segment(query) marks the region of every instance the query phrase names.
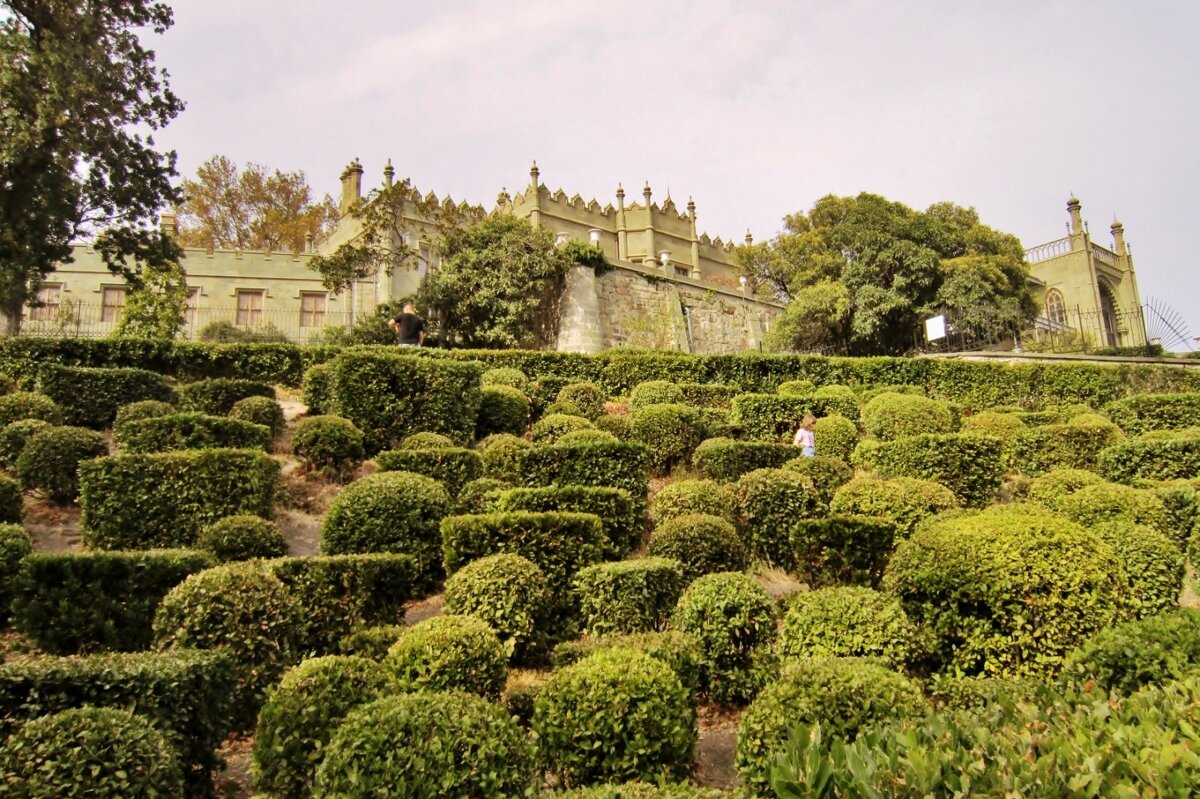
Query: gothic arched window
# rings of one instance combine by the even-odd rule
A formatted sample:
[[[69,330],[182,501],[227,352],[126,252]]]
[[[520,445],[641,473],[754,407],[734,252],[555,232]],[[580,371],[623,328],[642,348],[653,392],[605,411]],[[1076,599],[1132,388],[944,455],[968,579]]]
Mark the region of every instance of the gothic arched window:
[[[1061,292],[1055,289],[1052,289],[1047,292],[1045,299],[1045,317],[1056,324],[1066,324],[1066,306]]]

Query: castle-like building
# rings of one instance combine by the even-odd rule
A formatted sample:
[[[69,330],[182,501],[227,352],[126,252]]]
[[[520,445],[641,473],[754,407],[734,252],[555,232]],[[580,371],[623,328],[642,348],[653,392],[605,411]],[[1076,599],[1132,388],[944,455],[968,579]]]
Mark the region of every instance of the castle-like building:
[[[589,352],[620,346],[637,346],[710,354],[757,349],[781,305],[752,297],[734,262],[736,244],[698,231],[696,205],[690,198],[682,211],[669,196],[657,203],[648,183],[631,202],[619,183],[613,201],[604,204],[547,188],[535,162],[523,191],[500,191],[492,212],[514,214],[554,233],[557,240],[589,241],[603,251],[614,268],[599,277],[589,268],[572,269],[561,305],[559,350]],[[194,337],[207,325],[218,320],[246,329],[270,325],[295,342],[315,341],[325,328],[348,325],[380,305],[414,295],[426,271],[438,268],[437,240],[439,219],[447,212],[469,222],[489,213],[484,207],[410,189],[413,202],[405,204],[392,234],[391,247],[405,246],[416,256],[413,268],[369,276],[335,296],[323,286],[310,261],[361,235],[361,223],[352,211],[373,192],[363,193],[363,166],[355,159],[342,173],[338,225],[326,239],[308,242],[301,253],[281,253],[187,248],[183,262],[189,291],[183,336]],[[1079,335],[1095,346],[1133,346],[1147,343],[1132,261],[1119,223],[1114,223],[1115,251],[1093,244],[1082,220],[1079,201],[1071,198],[1069,236],[1028,250],[1032,279],[1045,313],[1036,326],[1039,335]],[[76,245],[72,260],[49,275],[39,291],[40,305],[26,309],[21,331],[31,334],[101,337],[111,333],[122,313],[127,287],[87,244]],[[383,187],[393,187],[395,176],[390,161],[383,171]],[[175,230],[175,216],[165,213],[160,221],[166,231]]]

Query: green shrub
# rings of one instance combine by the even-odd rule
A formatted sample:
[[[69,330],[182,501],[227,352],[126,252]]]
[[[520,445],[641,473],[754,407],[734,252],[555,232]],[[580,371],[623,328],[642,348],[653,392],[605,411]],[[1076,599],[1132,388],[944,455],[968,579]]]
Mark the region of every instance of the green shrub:
[[[494,630],[510,659],[523,660],[540,650],[545,643],[541,628],[547,612],[546,577],[535,563],[519,555],[502,553],[473,560],[451,576],[444,585],[445,613],[472,616],[480,619]]]
[[[253,380],[234,378],[210,378],[181,385],[178,390],[180,403],[184,409],[216,416],[226,416],[238,401],[253,396],[262,396],[275,400],[275,389],[267,383]]]
[[[1135,482],[1135,487],[1150,489],[1163,503],[1167,516],[1168,537],[1182,550],[1187,548],[1189,538],[1200,516],[1200,480],[1192,481],[1183,480],[1169,481],[1144,481],[1140,480]]]
[[[304,418],[293,428],[292,449],[294,455],[303,461],[308,469],[326,472],[335,477],[341,477],[352,472],[364,458],[363,433],[349,420],[338,416],[322,415]]]
[[[947,403],[914,394],[883,393],[876,396],[864,405],[861,412],[863,426],[868,434],[884,441],[915,435],[955,432],[958,426],[957,416]]]
[[[59,799],[63,797],[94,797],[98,799],[155,799],[159,797],[183,795],[183,777],[178,754],[166,736],[131,711],[112,708],[81,708],[66,710],[29,721],[0,746],[0,769],[8,795],[32,799]]]
[[[303,374],[301,400],[307,408],[307,413],[315,415],[326,413],[329,409],[332,401],[332,368],[327,362],[310,366]]]
[[[521,471],[518,480],[528,486],[565,485],[578,485],[619,488],[628,492],[633,503],[635,517],[645,518],[649,471],[649,453],[642,444],[631,442],[611,443],[581,442],[548,447],[535,447],[524,454]]]
[[[1125,521],[1112,521],[1094,525],[1091,530],[1112,547],[1129,578],[1132,613],[1135,618],[1142,618],[1164,612],[1178,607],[1185,571],[1184,554],[1173,541],[1161,532],[1150,527]]]
[[[789,441],[806,414],[813,413],[813,400],[808,396],[797,397],[772,394],[740,394],[732,399],[731,421],[744,427],[747,435],[754,439],[773,442]]]
[[[1008,442],[1013,441],[1019,433],[1027,429],[1026,423],[1014,413],[993,411],[984,411],[967,417],[962,420],[962,428],[964,432],[974,432],[994,436]]]
[[[22,391],[0,396],[0,426],[6,426],[16,421],[27,419],[39,419],[54,425],[62,425],[63,417],[62,409],[50,398],[41,393],[27,392]]]
[[[533,415],[535,419],[543,415],[547,407],[554,403],[561,389],[572,381],[568,378],[552,375],[539,375],[531,383],[527,393],[533,404]]]
[[[409,628],[403,624],[391,624],[360,628],[343,637],[338,643],[338,650],[341,654],[362,656],[377,661],[385,660],[388,651],[405,633]]]
[[[640,383],[631,390],[629,397],[629,407],[632,412],[651,405],[666,404],[685,404],[684,392],[677,384],[664,380],[657,380]]]
[[[898,594],[910,618],[934,635],[933,671],[950,669],[963,674],[1040,674],[1057,668],[1066,654],[1096,631],[1121,619],[1128,611],[1128,581],[1114,550],[1096,535],[1071,522],[1047,515],[993,513],[947,519],[925,525],[897,548],[885,572],[884,588]]]
[[[938,513],[958,507],[958,501],[951,490],[940,484],[915,478],[901,477],[885,480],[869,477],[860,477],[852,480],[837,490],[830,504],[830,513],[837,515],[854,515],[878,517],[893,522],[901,536],[908,537],[921,520]]]
[[[621,441],[629,441],[633,439],[633,426],[632,417],[628,415],[607,414],[598,418],[594,423],[597,430],[609,433]]]
[[[526,395],[530,388],[530,381],[526,374],[519,369],[510,367],[499,367],[486,370],[481,377],[481,386],[485,388],[496,386],[511,387]]]
[[[63,422],[69,425],[100,429],[112,426],[120,406],[143,400],[173,401],[174,393],[162,375],[142,369],[124,368],[92,368],[46,363],[39,369],[37,390],[53,400],[63,411]]]
[[[1181,608],[1173,611],[1103,629],[1087,640],[1067,657],[1062,670],[1062,679],[1080,682],[1093,681],[1102,692],[1114,691],[1121,694],[1131,694],[1146,686],[1161,685],[1194,672],[1200,664],[1200,610]]]
[[[234,682],[232,661],[226,653],[188,650],[171,653],[143,653],[64,658],[56,657],[33,657],[0,664],[0,728],[6,738],[19,723],[83,706],[116,708],[148,719],[152,726],[167,735],[181,756],[186,790],[165,795],[186,795],[195,799],[213,796],[212,776],[218,764],[216,749],[225,740],[229,727],[228,716]]]
[[[892,668],[902,670],[921,653],[920,633],[905,613],[897,598],[865,587],[839,586],[799,593],[789,598],[779,634],[777,649],[779,655],[786,659],[814,657],[858,657],[877,658]]]
[[[482,437],[497,433],[524,434],[530,423],[530,403],[527,397],[518,389],[502,385],[488,385],[481,390],[481,400],[476,427],[476,435]]]
[[[510,434],[497,433],[487,436],[476,445],[476,450],[482,459],[484,475],[491,478],[514,482],[520,480],[523,470],[523,452],[533,446],[529,441]]]
[[[647,446],[651,455],[651,472],[657,476],[665,476],[677,465],[686,464],[704,436],[704,424],[701,416],[696,409],[680,404],[657,404],[643,407],[633,411],[633,438]]]
[[[20,576],[12,585],[13,626],[45,652],[56,654],[72,654],[83,651],[107,650],[134,651],[146,649],[152,644],[151,629],[156,610],[165,594],[190,575],[214,565],[211,555],[193,550],[158,550],[147,552],[32,553],[25,559]]]
[[[52,426],[49,422],[37,419],[25,419],[9,423],[0,429],[0,467],[12,469],[29,439],[39,432]]]
[[[1056,510],[1065,517],[1088,527],[1110,521],[1122,521],[1149,526],[1162,533],[1171,534],[1164,504],[1152,491],[1114,484],[1103,483],[1086,486],[1059,500]]]
[[[463,448],[450,447],[441,449],[389,450],[381,452],[375,457],[381,472],[398,471],[424,475],[442,483],[451,497],[455,497],[465,483],[481,476],[483,469],[482,460],[476,451]]]
[[[250,513],[270,519],[280,482],[280,464],[262,451],[217,449],[147,454],[118,455],[83,462],[79,469],[84,544],[99,549],[138,549],[191,545],[202,528],[225,516]]]
[[[1032,477],[1058,467],[1068,467],[1096,471],[1100,452],[1118,441],[1120,434],[1119,430],[1062,424],[1048,424],[1030,428],[1018,434],[1013,443],[1013,456],[1017,470]]]
[[[873,453],[874,468],[883,475],[916,478],[939,483],[952,490],[959,502],[969,507],[981,507],[990,503],[1003,480],[1005,460],[1002,442],[997,437],[975,434],[923,434],[901,438],[881,444]]]
[[[280,557],[287,554],[288,546],[282,534],[273,522],[254,515],[243,514],[223,518],[204,528],[197,538],[196,547],[211,553],[217,561],[224,562]]]
[[[20,524],[22,520],[23,497],[20,484],[15,480],[6,476],[0,475],[0,524]]]
[[[410,433],[427,431],[445,434],[461,446],[473,442],[481,398],[479,383],[483,369],[479,364],[415,356],[384,350],[350,349],[331,360],[330,401],[327,411],[348,419],[363,432],[365,449],[370,454],[394,446]]]
[[[636,650],[617,649],[600,652],[555,672],[536,698],[532,727],[538,742],[538,753],[546,769],[566,787],[618,780],[684,778],[690,770],[696,737],[695,716],[687,690],[668,666]]]
[[[714,383],[696,383],[686,382],[677,384],[683,395],[683,403],[699,408],[727,411],[731,408],[732,398],[741,392],[736,386]]]
[[[582,416],[592,421],[604,415],[607,397],[604,391],[597,384],[586,382],[575,382],[563,386],[556,397],[557,401],[571,404],[577,408]]]
[[[736,521],[736,496],[730,486],[707,479],[676,480],[666,485],[655,494],[650,516],[657,524],[680,516],[695,513],[702,513],[721,518],[731,522]]]
[[[888,719],[919,717],[926,711],[926,704],[917,683],[878,664],[863,660],[830,658],[804,660],[787,665],[778,680],[765,688],[744,713],[739,726],[735,762],[742,784],[756,797],[772,797],[770,774],[773,761],[788,739],[789,729],[798,724],[818,723],[836,738],[849,741],[874,724]]]
[[[535,443],[552,444],[560,437],[566,433],[578,430],[589,429],[594,429],[593,423],[582,416],[559,413],[549,413],[533,424],[532,431],[532,438]]]
[[[394,691],[396,682],[384,666],[366,658],[346,656],[328,656],[307,660],[287,672],[260,711],[253,743],[253,783],[256,790],[272,797],[303,797],[311,795],[313,779],[332,737],[349,712]]]
[[[1063,499],[1082,488],[1103,483],[1103,478],[1091,471],[1064,467],[1057,467],[1033,479],[1029,484],[1027,491],[1029,499],[1055,511]]]
[[[713,573],[745,570],[749,564],[749,552],[732,524],[720,518],[703,514],[688,514],[667,520],[656,528],[649,539],[648,551],[651,556],[676,560],[681,568],[684,584],[690,583],[700,576]]]
[[[16,462],[15,471],[23,489],[41,491],[55,504],[64,505],[74,502],[80,493],[78,471],[81,462],[109,454],[107,443],[102,435],[86,428],[64,426],[47,428],[36,433],[29,439]]]
[[[474,616],[444,615],[429,618],[409,628],[389,650],[384,664],[395,677],[401,689],[407,691],[463,690],[493,699],[499,699],[506,680],[506,652],[495,631],[484,621]]]
[[[718,703],[743,703],[749,701],[770,678],[774,667],[771,651],[776,635],[775,608],[766,593],[750,576],[735,572],[704,575],[691,583],[680,598],[672,617],[671,628],[695,638],[703,654],[702,667],[702,683],[710,698]]]
[[[255,396],[245,398],[235,403],[229,413],[231,418],[265,426],[270,430],[272,438],[279,436],[287,426],[283,410],[277,401],[268,397]]]
[[[174,450],[224,448],[259,449],[270,452],[272,448],[272,436],[269,428],[259,424],[232,418],[212,416],[200,413],[189,412],[172,414],[125,422],[116,431],[115,437],[123,452],[130,453],[164,452]]]
[[[190,575],[166,594],[158,608],[153,625],[154,640],[159,649],[219,648],[230,653],[236,665],[236,685],[233,704],[233,727],[241,731],[251,728],[263,699],[285,670],[299,660],[298,646],[303,622],[304,608],[281,581],[258,563],[237,563],[219,566]]]
[[[548,794],[559,799],[725,799],[726,793],[714,788],[700,788],[687,783],[675,784],[653,784],[636,781],[618,784],[605,784]]]
[[[1200,426],[1200,393],[1176,393],[1172,394],[1140,394],[1114,400],[1106,404],[1103,409],[1107,415],[1133,436],[1154,430],[1173,430]]]
[[[464,485],[456,499],[454,509],[456,514],[488,513],[493,508],[491,495],[512,488],[512,484],[506,481],[488,477],[482,477],[468,482]]]
[[[738,523],[749,546],[751,558],[785,570],[794,567],[793,552],[790,541],[790,531],[799,520],[816,517],[821,510],[818,496],[811,480],[793,471],[782,469],[759,469],[743,475],[734,487],[738,502]]]
[[[834,414],[818,418],[814,426],[814,440],[819,454],[838,458],[848,463],[858,441],[858,429],[856,423],[849,418]]]
[[[542,416],[562,415],[585,418],[584,413],[578,406],[573,403],[560,400],[555,400],[542,409]]]
[[[531,747],[514,719],[502,708],[482,698],[460,692],[425,692],[382,698],[352,712],[334,734],[315,777],[313,799],[337,799],[341,797],[370,796],[412,799],[440,796],[522,799],[532,788],[534,773]]]
[[[584,630],[591,635],[655,631],[665,627],[685,585],[683,569],[678,561],[665,558],[651,557],[588,566],[576,575],[574,586],[579,597]]]
[[[612,434],[598,429],[581,429],[565,433],[556,440],[554,446],[567,445],[575,443],[617,443],[621,440]]]
[[[895,522],[873,516],[834,515],[823,518],[800,520],[791,529],[790,541],[794,556],[794,572],[797,578],[813,587],[842,584],[852,584],[878,587],[899,531]]]
[[[501,512],[525,511],[534,512],[562,512],[591,513],[600,517],[606,538],[606,552],[616,557],[621,557],[639,544],[645,527],[644,517],[638,516],[628,491],[618,488],[571,485],[557,485],[533,488],[517,488],[504,491],[494,496],[490,510]]]
[[[946,710],[983,708],[1033,699],[1044,685],[1040,680],[1025,678],[970,676],[942,674],[933,677],[927,685],[927,692],[933,702],[941,709]]]
[[[746,441],[737,441],[725,438],[710,438],[699,445],[693,455],[692,462],[704,477],[725,482],[732,482],[748,472],[764,468],[777,468],[797,456],[797,449],[789,444]]]
[[[808,479],[816,493],[815,495],[820,506],[827,507],[837,489],[852,479],[854,472],[848,464],[839,458],[827,455],[817,455],[809,457],[797,457],[784,464],[783,469],[793,472]]]
[[[691,636],[672,630],[657,632],[645,632],[586,637],[560,643],[554,648],[551,659],[554,669],[563,668],[586,658],[598,652],[613,649],[632,649],[643,653],[665,664],[674,672],[690,695],[695,697],[700,689],[702,654],[697,641]]]
[[[502,699],[503,705],[522,727],[527,729],[531,725],[536,698],[549,677],[548,672],[537,670],[510,670]]]
[[[14,597],[19,594],[18,577],[21,573],[26,559],[32,551],[32,539],[20,524],[0,523],[0,630],[6,629],[9,621],[10,605]]]
[[[781,395],[790,396],[804,396],[809,395],[816,390],[816,386],[811,380],[805,379],[795,379],[783,382],[777,387],[776,392]]]
[[[1158,439],[1138,438],[1117,443],[1102,450],[1098,457],[1098,470],[1106,478],[1115,482],[1131,483],[1139,479],[1160,480],[1187,479],[1200,475],[1200,434]]]
[[[172,414],[177,412],[176,407],[169,402],[158,400],[143,400],[123,405],[117,409],[112,425],[115,434],[121,426],[128,422]]]
[[[821,416],[838,415],[847,418],[855,418],[860,412],[858,394],[851,388],[844,385],[827,385],[818,388],[811,394],[813,405],[816,415]]]
[[[409,554],[416,559],[419,573],[423,578],[434,579],[439,572],[439,523],[451,510],[450,496],[440,483],[428,477],[402,472],[384,472],[370,475],[348,485],[332,502],[321,527],[321,551],[327,554],[343,554],[385,552]]]

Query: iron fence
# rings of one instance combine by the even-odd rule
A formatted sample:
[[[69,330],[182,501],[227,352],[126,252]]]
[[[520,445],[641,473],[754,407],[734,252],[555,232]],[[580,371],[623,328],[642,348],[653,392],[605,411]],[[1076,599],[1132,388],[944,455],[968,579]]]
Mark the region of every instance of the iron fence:
[[[1146,309],[1143,305],[1129,308],[1086,311],[1078,308],[1068,310],[1058,319],[1040,317],[1032,321],[1019,324],[1011,320],[992,319],[978,309],[944,310],[945,336],[932,341],[927,338],[924,321],[914,331],[914,349],[920,352],[961,352],[985,350],[1026,352],[1081,353],[1116,352],[1151,355],[1162,353],[1162,347],[1146,337]]]

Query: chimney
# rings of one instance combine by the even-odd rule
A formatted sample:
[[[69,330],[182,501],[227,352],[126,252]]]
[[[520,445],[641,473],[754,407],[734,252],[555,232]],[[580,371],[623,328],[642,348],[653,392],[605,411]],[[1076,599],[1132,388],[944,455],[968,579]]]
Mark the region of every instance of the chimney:
[[[341,175],[342,189],[339,207],[340,214],[345,215],[351,210],[361,197],[361,188],[363,167],[356,157],[345,169]]]
[[[178,228],[176,214],[171,211],[163,211],[159,217],[159,229],[161,234],[165,237],[176,237],[178,234]]]

